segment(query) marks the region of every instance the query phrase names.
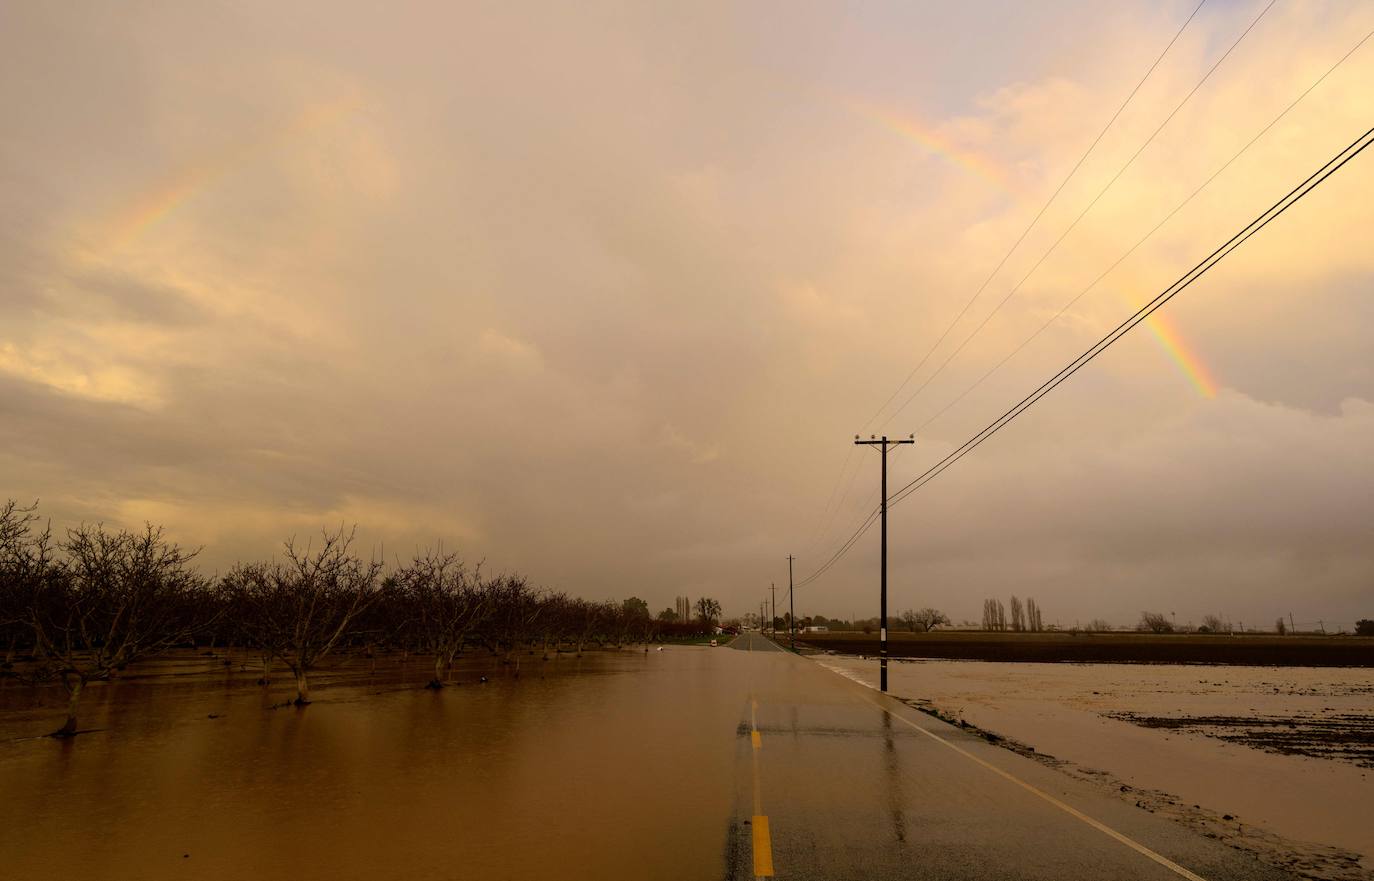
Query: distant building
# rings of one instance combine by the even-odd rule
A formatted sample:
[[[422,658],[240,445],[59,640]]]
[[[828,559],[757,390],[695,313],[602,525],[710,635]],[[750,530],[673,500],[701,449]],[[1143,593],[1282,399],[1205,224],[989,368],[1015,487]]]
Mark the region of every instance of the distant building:
[[[810,626],[803,627],[803,632],[812,633],[828,632],[828,626],[822,625],[814,625]]]

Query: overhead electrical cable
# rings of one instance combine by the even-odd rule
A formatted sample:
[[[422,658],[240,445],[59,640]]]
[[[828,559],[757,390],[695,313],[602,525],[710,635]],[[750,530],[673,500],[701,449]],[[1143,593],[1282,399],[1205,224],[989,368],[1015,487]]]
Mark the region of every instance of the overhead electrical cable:
[[[866,430],[896,398],[927,362],[1002,269],[1101,141],[1193,20],[1207,0],[1201,0],[1152,63],[1049,197],[979,286],[916,365],[882,405],[861,427],[860,433]]]
[[[921,475],[891,494],[889,504],[896,504],[926,484],[1000,430],[1112,345],[1142,321],[1200,278],[1214,266],[1299,201],[1374,142],[1374,128],[1370,128],[1324,165],[1168,287],[1036,389]]]
[[[1278,1],[1271,0],[1267,4],[1183,98],[1059,236],[1042,254],[1003,298],[893,413],[888,420],[894,418],[913,402],[945,369],[1021,289],[1029,279],[1098,203],[1193,97]]]
[[[878,418],[925,365],[1013,255],[1099,144],[1197,15],[1208,0],[1200,0],[1098,133],[1031,220],[917,364],[886,400],[861,427],[861,433]],[[848,497],[860,468],[848,470],[854,451],[851,445],[815,530],[806,546],[813,547],[823,542],[829,533],[832,522]],[[837,505],[835,500],[842,483],[846,486]]]
[[[1223,173],[1358,50],[1374,36],[1373,30],[1368,32],[1348,51],[1295,98],[1286,107],[1144,235],[1020,344],[938,411],[918,426],[917,431],[923,431],[983,383],[1039,336],[1152,237],[1181,210]]]
[[[1336,172],[1374,143],[1374,128],[1370,128],[1216,249],[1050,378],[927,470],[889,496],[889,505],[895,505],[923,487],[1007,425],[1089,363],[1141,322],[1199,279],[1218,263],[1326,181]],[[877,518],[876,510],[818,570],[800,581],[799,585],[811,583],[843,557]]]

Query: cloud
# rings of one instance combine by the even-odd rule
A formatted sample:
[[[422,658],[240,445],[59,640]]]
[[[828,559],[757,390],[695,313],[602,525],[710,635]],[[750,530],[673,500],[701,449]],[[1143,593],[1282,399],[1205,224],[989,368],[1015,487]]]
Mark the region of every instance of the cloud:
[[[543,370],[544,365],[542,356],[537,347],[532,344],[502,333],[492,328],[483,329],[478,339],[478,351],[484,355],[513,370],[530,373],[537,373]]]
[[[1094,290],[972,392],[963,392],[1125,252],[1374,25],[1368,8],[1336,3],[1277,6],[1021,288],[900,414],[865,425],[974,293],[1192,7],[1072,3],[988,15],[978,8],[843,10],[700,9],[433,9],[424,24],[368,8],[152,8],[121,15],[27,6],[0,35],[0,98],[12,112],[0,153],[0,488],[42,500],[57,522],[162,520],[212,567],[274,552],[283,538],[357,519],[365,547],[409,548],[447,537],[466,553],[584,596],[716,594],[732,612],[749,608],[794,552],[805,576],[876,502],[876,460],[852,452],[856,431],[919,432],[920,445],[892,461],[896,481],[963,440],[1057,369],[1362,130],[1374,52],[1362,49]],[[1357,615],[1374,566],[1362,524],[1374,521],[1359,454],[1369,444],[1371,255],[1359,235],[1373,225],[1374,160],[1360,159],[1167,307],[1179,337],[1216,378],[1218,396],[1205,400],[1153,339],[1133,334],[893,515],[894,576],[911,602],[974,616],[984,593],[1035,592],[1055,614],[1131,616],[1152,601],[1261,621],[1295,601],[1330,619]],[[901,397],[904,401],[1014,286],[1243,28],[1254,10],[1210,3],[1074,179]],[[799,609],[849,615],[872,597],[872,552],[865,545],[799,596]],[[854,114],[846,100],[891,110],[977,162],[953,162]],[[827,520],[825,539],[801,546]]]

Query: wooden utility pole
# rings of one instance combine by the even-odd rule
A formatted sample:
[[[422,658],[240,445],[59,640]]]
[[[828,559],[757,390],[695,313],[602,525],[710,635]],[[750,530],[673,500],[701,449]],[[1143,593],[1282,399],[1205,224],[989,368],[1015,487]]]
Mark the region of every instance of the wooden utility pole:
[[[770,589],[772,593],[772,614],[770,617],[769,628],[775,635],[774,623],[776,616],[776,585],[773,581],[770,585]]]
[[[789,587],[788,591],[790,612],[789,631],[791,649],[795,652],[795,631],[796,627],[795,608],[793,597],[793,566],[794,556],[789,554],[787,558],[789,565]]]
[[[881,521],[880,582],[880,690],[885,693],[888,689],[887,592],[887,512],[888,504],[887,481],[887,454],[889,447],[905,444],[914,444],[914,434],[907,439],[890,440],[885,434],[880,439],[872,435],[869,440],[861,440],[856,434],[855,445],[881,446],[881,493],[880,497]]]

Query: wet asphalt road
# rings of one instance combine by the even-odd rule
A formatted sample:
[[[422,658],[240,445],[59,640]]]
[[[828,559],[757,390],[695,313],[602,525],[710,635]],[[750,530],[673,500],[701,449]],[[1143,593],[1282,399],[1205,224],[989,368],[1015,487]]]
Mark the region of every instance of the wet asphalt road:
[[[757,634],[744,634],[731,644],[742,656],[732,660],[749,696],[736,732],[736,801],[727,851],[727,878],[860,879],[1276,879],[1293,877],[1135,806],[1123,796],[1087,784],[965,732],[783,650]]]

